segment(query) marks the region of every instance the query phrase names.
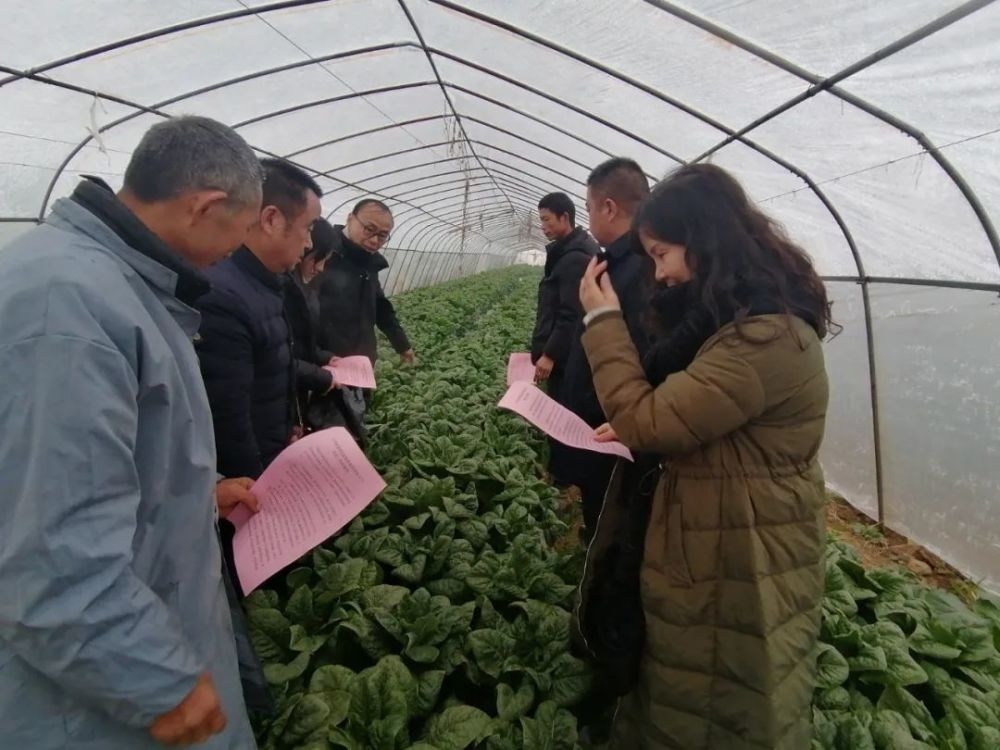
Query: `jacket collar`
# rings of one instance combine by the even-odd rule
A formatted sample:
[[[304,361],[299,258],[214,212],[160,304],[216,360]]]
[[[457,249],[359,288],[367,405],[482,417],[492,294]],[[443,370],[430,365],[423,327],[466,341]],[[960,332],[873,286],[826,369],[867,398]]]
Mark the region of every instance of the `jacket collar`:
[[[571,252],[584,252],[589,254],[588,241],[588,236],[585,230],[578,226],[573,229],[571,233],[546,245],[546,252],[545,273],[549,274],[556,263],[563,257]]]
[[[54,214],[96,240],[107,250],[112,252],[136,271],[146,282],[189,306],[210,290],[210,284],[204,275],[174,252],[119,200],[105,182],[96,177],[86,176],[67,200],[57,202],[53,209]],[[122,243],[109,242],[106,233],[93,223],[94,217]]]
[[[247,246],[242,246],[231,256],[234,264],[241,270],[273,290],[281,291],[282,285],[279,275],[269,271],[251,250]]]
[[[344,225],[334,225],[335,237],[334,251],[353,265],[362,270],[366,270],[377,274],[389,266],[387,259],[378,252],[371,253],[347,237]]]
[[[633,242],[633,236],[631,232],[627,232],[608,245],[605,249],[606,254],[612,264],[619,262],[626,257],[632,252]]]

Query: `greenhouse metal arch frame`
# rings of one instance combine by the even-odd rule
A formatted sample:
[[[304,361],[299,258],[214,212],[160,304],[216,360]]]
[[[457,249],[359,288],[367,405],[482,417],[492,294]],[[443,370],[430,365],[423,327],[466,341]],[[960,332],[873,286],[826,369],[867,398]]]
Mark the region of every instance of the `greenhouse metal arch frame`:
[[[415,80],[349,89],[349,93],[278,107],[230,122],[242,129],[332,105],[382,101],[396,94],[436,88],[445,111],[406,118],[386,117],[386,124],[343,130],[336,123],[327,129],[337,136],[283,150],[262,146],[247,136],[261,154],[287,157],[336,187],[327,191],[338,215],[357,196],[370,193],[402,207],[396,252],[403,255],[414,276],[403,278],[402,289],[480,269],[542,242],[528,227],[534,196],[547,189],[566,189],[581,204],[580,177],[597,157],[628,151],[628,142],[660,167],[716,158],[725,166],[734,146],[746,148],[793,175],[806,186],[770,194],[747,187],[766,206],[781,204],[773,213],[792,230],[818,222],[815,212],[789,221],[782,212],[801,189],[812,193],[838,231],[851,259],[820,268],[828,282],[857,285],[864,332],[876,504],[863,508],[882,521],[894,522],[887,512],[877,329],[873,285],[995,294],[1000,291],[1000,244],[995,231],[992,187],[987,205],[959,167],[944,154],[945,145],[903,116],[845,88],[861,75],[973,18],[994,29],[998,17],[992,0],[952,3],[919,2],[922,23],[879,44],[848,64],[829,67],[823,75],[773,47],[796,47],[786,39],[773,46],[758,40],[762,32],[743,34],[710,2],[681,5],[655,0],[617,4],[619,14],[651,19],[640,6],[746,54],[809,86],[791,96],[778,98],[738,128],[659,84],[581,51],[573,42],[552,40],[518,3],[456,2],[449,0],[398,0],[366,3],[374,18],[395,8],[400,20],[384,39],[328,54],[313,54],[291,34],[278,28],[296,12],[337,10],[332,0],[296,0],[246,6],[198,19],[187,19],[105,42],[40,64],[0,66],[9,76],[0,81],[0,103],[10,85],[28,82],[56,87],[125,107],[125,114],[97,128],[70,150],[52,172],[34,218],[15,213],[0,218],[0,227],[26,225],[43,217],[52,198],[66,191],[69,168],[124,125],[147,115],[170,117],[174,105],[295,70],[416,50],[425,58],[430,74]],[[894,155],[866,169],[891,169],[908,159],[930,157],[966,205],[986,241],[975,266],[953,258],[945,273],[885,273],[884,257],[870,270],[856,237],[866,232],[855,205],[846,217],[825,189],[862,172],[832,177],[816,175],[807,163],[749,134],[768,130],[769,125],[827,95],[913,140],[921,151]],[[302,53],[304,58],[252,70],[144,105],[132,97],[48,74],[171,37],[243,22],[258,18]],[[513,71],[501,70],[488,55],[463,54],[448,25],[460,21],[465,29],[537,48],[546,62],[561,58],[669,107],[723,137],[700,149],[677,149],[627,120],[587,107]],[[434,124],[455,127],[449,138],[407,148],[374,152],[332,168],[309,163],[309,153]],[[442,148],[454,149],[444,157],[392,168],[392,161]],[[543,164],[518,153],[512,142],[560,160]],[[517,125],[493,122],[468,102],[489,111],[506,112]],[[388,169],[356,176],[350,171],[384,158]],[[917,536],[950,559],[962,556],[935,539]],[[452,258],[440,268],[428,261],[463,255],[479,259],[463,266]],[[577,126],[569,127],[547,115],[551,104]],[[506,206],[506,213],[482,214],[498,202]],[[497,90],[473,85],[480,80],[495,80]],[[989,251],[995,266],[987,271],[982,260]],[[552,139],[580,151],[558,151]],[[447,176],[448,182],[408,187]],[[805,16],[822,16],[820,9],[808,7]],[[523,99],[503,95],[515,91],[525,94]],[[517,232],[497,234],[514,225]]]

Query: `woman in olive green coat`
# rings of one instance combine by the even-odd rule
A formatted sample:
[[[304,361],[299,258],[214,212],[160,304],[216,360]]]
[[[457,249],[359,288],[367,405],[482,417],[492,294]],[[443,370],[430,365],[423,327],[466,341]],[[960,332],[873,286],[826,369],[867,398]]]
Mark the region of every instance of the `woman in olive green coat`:
[[[826,292],[807,255],[750,203],[740,186],[726,172],[709,164],[683,167],[657,186],[635,220],[636,235],[655,264],[655,280],[664,293],[683,298],[686,318],[707,321],[690,365],[660,381],[654,376],[656,349],[641,363],[632,344],[614,292],[600,264],[592,263],[581,284],[581,298],[587,314],[584,342],[608,425],[598,431],[605,440],[616,437],[634,450],[662,454],[666,459],[649,517],[640,587],[647,629],[638,686],[619,704],[611,746],[619,750],[809,750],[811,733],[811,704],[823,582],[824,482],[817,458],[824,430],[828,388],[821,342],[832,324]]]

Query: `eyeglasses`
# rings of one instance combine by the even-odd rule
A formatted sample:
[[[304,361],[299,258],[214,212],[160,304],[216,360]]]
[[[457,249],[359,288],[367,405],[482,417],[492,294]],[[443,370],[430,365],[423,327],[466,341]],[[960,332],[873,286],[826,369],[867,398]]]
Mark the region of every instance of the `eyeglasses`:
[[[371,223],[361,221],[357,216],[352,214],[361,226],[365,235],[365,239],[372,238],[376,238],[380,243],[384,244],[390,239],[391,233],[386,230],[382,230],[377,226]]]

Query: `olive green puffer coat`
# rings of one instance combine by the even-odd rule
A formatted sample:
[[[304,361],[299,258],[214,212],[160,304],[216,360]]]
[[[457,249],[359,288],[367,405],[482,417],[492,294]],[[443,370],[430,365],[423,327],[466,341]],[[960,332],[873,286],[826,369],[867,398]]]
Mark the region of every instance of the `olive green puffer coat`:
[[[822,346],[814,330],[797,318],[761,316],[743,322],[741,336],[731,324],[709,339],[687,370],[671,376],[655,389],[648,383],[620,313],[605,313],[591,322],[584,339],[600,401],[620,440],[632,449],[663,454],[668,459],[652,505],[640,586],[647,629],[639,686],[618,706],[612,746],[618,750],[809,750],[814,663],[823,588],[824,480],[817,461],[829,398]]]

